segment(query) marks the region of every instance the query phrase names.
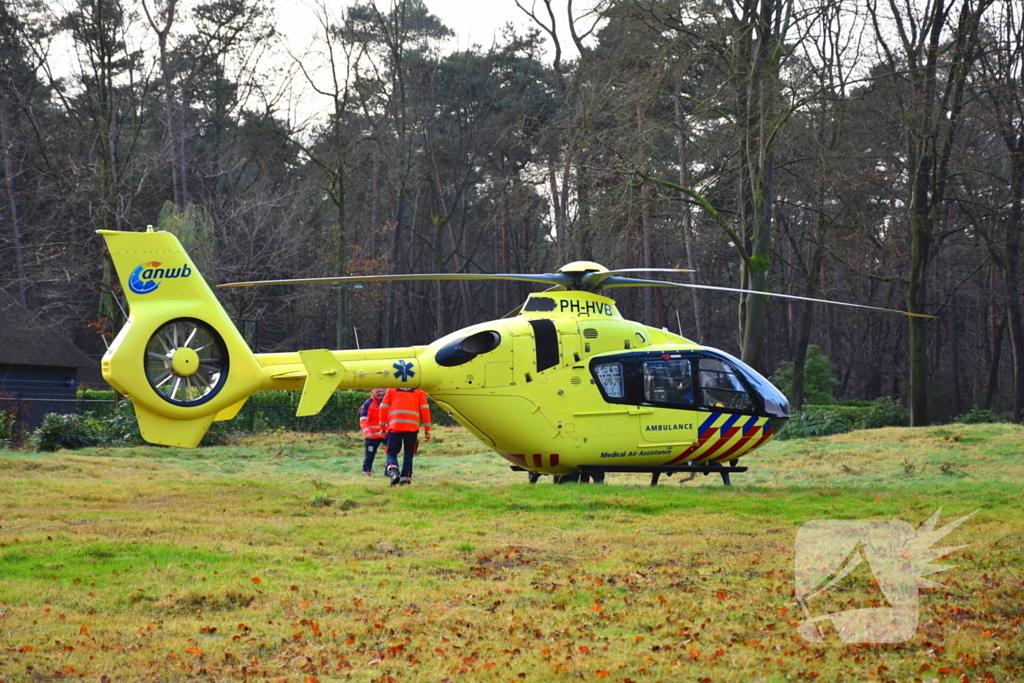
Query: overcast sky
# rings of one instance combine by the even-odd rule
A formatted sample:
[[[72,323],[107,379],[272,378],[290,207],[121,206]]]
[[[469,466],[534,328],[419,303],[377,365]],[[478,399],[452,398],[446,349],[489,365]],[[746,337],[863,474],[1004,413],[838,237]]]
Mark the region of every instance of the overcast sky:
[[[467,49],[476,43],[486,50],[493,44],[504,26],[510,22],[523,29],[535,25],[529,17],[516,6],[515,0],[423,0],[430,11],[456,33],[449,46],[453,50]],[[313,8],[319,0],[275,0],[277,8],[277,28],[291,54],[299,56],[310,43],[310,33],[320,30]],[[282,108],[290,110],[292,119],[296,122],[321,117],[330,102],[299,87],[305,93],[292,98],[289,104],[279,102],[279,114]],[[559,33],[562,38],[563,60],[576,57],[568,36],[566,12],[566,0],[555,0],[553,4]],[[328,10],[339,19],[345,6],[354,4],[357,0],[343,0],[335,3],[327,2]],[[376,0],[383,12],[391,7],[393,0]],[[537,0],[537,14],[547,20],[544,4]],[[534,0],[521,0],[525,7],[531,8]],[[304,67],[316,69],[311,63],[304,63]],[[553,55],[547,54],[547,62]]]
[[[450,0],[426,0],[427,7],[455,32],[458,48],[465,48],[476,42],[486,48],[492,44],[495,34],[509,21],[523,27],[530,21],[512,0],[488,0],[482,1]]]
[[[475,43],[489,48],[496,34],[509,20],[524,27],[529,20],[512,0],[425,0],[426,7],[456,33],[457,48],[465,48]],[[278,30],[296,42],[315,25],[310,0],[278,0]],[[377,5],[384,11],[391,5],[387,0],[380,0]],[[338,6],[354,4],[351,0],[343,0]],[[332,8],[339,16],[340,10]]]

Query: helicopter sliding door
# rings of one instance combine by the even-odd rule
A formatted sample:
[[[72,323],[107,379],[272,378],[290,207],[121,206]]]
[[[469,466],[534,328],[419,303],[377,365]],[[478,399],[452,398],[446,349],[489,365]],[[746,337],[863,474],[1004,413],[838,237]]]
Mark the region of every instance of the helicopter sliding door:
[[[591,371],[606,403],[630,406],[625,412],[632,418],[634,428],[639,430],[638,447],[659,446],[656,452],[651,450],[636,452],[640,456],[664,456],[669,452],[664,449],[692,444],[697,438],[697,393],[694,380],[695,359],[691,353],[669,353],[639,351],[594,359],[591,364]]]
[[[644,395],[646,402],[658,404],[668,404],[668,407],[692,407],[694,403],[694,396],[691,366],[691,360],[682,358],[670,359],[648,360],[641,361],[642,368]]]
[[[635,358],[634,371],[642,383],[642,403],[650,407],[639,411],[639,426],[641,443],[660,444],[666,446],[675,446],[693,443],[697,437],[694,418],[695,396],[692,359],[678,354],[655,356],[646,355]]]

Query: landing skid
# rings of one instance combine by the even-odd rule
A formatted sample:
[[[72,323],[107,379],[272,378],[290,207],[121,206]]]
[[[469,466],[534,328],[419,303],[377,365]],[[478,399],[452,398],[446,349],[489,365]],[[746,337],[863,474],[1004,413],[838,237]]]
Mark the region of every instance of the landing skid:
[[[552,475],[555,484],[574,483],[587,483],[591,481],[595,483],[603,483],[605,474],[611,472],[638,473],[651,473],[651,486],[657,486],[661,475],[671,476],[677,473],[688,473],[688,477],[678,480],[682,483],[695,479],[698,474],[720,474],[725,486],[731,486],[730,474],[746,472],[748,468],[736,466],[737,460],[732,460],[727,467],[716,461],[712,461],[705,464],[693,464],[674,466],[621,466],[611,465],[599,467],[582,466],[577,472],[565,475]],[[518,466],[510,466],[511,470],[519,472],[528,472],[529,483],[535,484],[543,475]]]

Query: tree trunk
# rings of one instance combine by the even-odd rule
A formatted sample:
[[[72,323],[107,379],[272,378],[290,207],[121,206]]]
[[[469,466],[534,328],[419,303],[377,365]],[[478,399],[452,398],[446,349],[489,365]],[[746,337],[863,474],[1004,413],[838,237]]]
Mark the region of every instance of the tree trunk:
[[[982,0],[975,4],[962,2],[956,27],[949,25],[949,14],[954,6],[952,0],[936,0],[931,7],[930,28],[921,32],[922,40],[914,45],[904,44],[912,99],[905,109],[907,175],[911,184],[908,210],[911,246],[908,296],[909,312],[924,313],[927,302],[927,281],[935,231],[939,227],[954,140],[960,124],[968,75],[977,56],[978,28],[981,16],[990,4],[990,0]],[[928,425],[927,358],[927,318],[911,317],[909,326],[911,426]],[[944,27],[954,31],[951,47],[944,47]],[[902,22],[907,17],[896,17]]]
[[[1007,300],[1007,324],[1009,331],[1014,374],[1012,419],[1014,423],[1020,424],[1024,418],[1024,325],[1021,302],[1022,291],[1021,264],[1021,225],[1024,218],[1024,136],[1017,136],[1015,147],[1010,148],[1011,168],[1011,205],[1005,230],[1004,247],[1004,277]]]
[[[554,153],[548,155],[548,180],[554,220],[557,258],[559,267],[564,264],[567,247],[567,236],[565,232],[565,221],[564,208],[561,203],[561,195],[557,175],[557,163]]]
[[[688,140],[686,120],[680,96],[681,82],[677,82],[677,86],[673,95],[675,111],[677,132],[676,136],[679,185],[684,188],[689,188],[690,181],[687,144]],[[691,271],[688,275],[691,284],[698,284],[698,277],[695,259],[696,248],[693,231],[692,211],[686,194],[680,192],[680,197],[683,214],[683,232],[686,255],[686,268]],[[699,342],[704,338],[698,298],[698,290],[694,288],[689,290],[693,314],[695,335],[694,339]]]
[[[189,139],[189,115],[191,100],[191,94],[188,88],[184,88],[182,92],[182,98],[180,122],[179,147],[179,169],[180,199],[182,207],[187,207],[190,200],[189,193],[189,161],[188,157]]]
[[[21,207],[18,201],[15,162],[12,154],[13,144],[11,133],[10,113],[6,94],[0,89],[0,143],[3,149],[3,161],[6,187],[10,208],[10,218],[14,245],[15,267],[18,286],[18,300],[25,307],[29,307],[28,284],[25,262],[25,242],[21,217]]]
[[[501,193],[500,204],[500,227],[499,254],[502,273],[511,273],[510,235],[509,191]],[[499,310],[507,312],[511,309],[510,296],[510,287],[508,281],[497,281],[496,286],[499,296]],[[499,174],[500,186],[504,187],[508,181],[503,171]]]
[[[994,397],[999,385],[1001,355],[1002,349],[1004,332],[1007,320],[1005,312],[993,332],[993,337],[991,355],[989,362],[989,370],[985,393],[982,405],[983,409],[990,410],[992,406]]]
[[[767,291],[771,254],[774,156],[773,127],[780,123],[772,117],[781,116],[777,101],[781,34],[780,17],[789,9],[788,3],[760,2],[747,0],[743,3],[744,21],[748,24],[741,39],[737,41],[734,55],[738,76],[742,81],[737,97],[740,147],[739,151],[741,184],[745,188],[740,207],[745,239],[749,239],[748,260],[745,264],[746,290]],[[764,295],[748,294],[741,298],[741,360],[760,371],[763,364],[767,302]]]
[[[339,276],[348,275],[347,268],[346,180],[343,163],[339,163],[336,173],[335,186],[332,193],[337,213],[335,268]],[[337,311],[335,335],[336,335],[336,349],[347,349],[352,347],[352,336],[349,318],[349,304],[350,286],[344,282],[337,290],[337,298],[336,303]]]
[[[400,274],[400,267],[403,233],[403,225],[405,209],[405,184],[400,181],[398,185],[395,220],[390,260],[391,264],[391,274]],[[397,316],[393,313],[396,309],[396,302],[397,296],[396,291],[397,283],[389,282],[387,286],[387,293],[385,310],[386,328],[386,346],[392,347],[397,345]],[[418,205],[418,191],[416,201]]]
[[[436,311],[434,338],[440,338],[446,334],[448,313],[448,299],[446,295],[447,283],[443,281],[435,281]],[[434,231],[433,240],[434,262],[434,272],[443,272],[445,267],[443,255],[443,229],[446,221],[443,217],[435,214],[432,218],[432,226]],[[447,216],[447,212],[442,208],[442,213]]]
[[[751,199],[752,210],[751,265],[749,276],[748,289],[767,292],[770,258],[772,222],[772,152],[767,152],[765,163],[754,175],[752,181],[761,181],[754,189]],[[746,295],[744,308],[743,337],[741,360],[757,370],[762,369],[767,307],[767,297],[760,295]]]
[[[164,81],[164,104],[166,120],[165,124],[173,189],[173,199],[175,207],[181,213],[186,207],[183,192],[181,169],[179,161],[180,149],[177,138],[178,129],[175,124],[175,112],[176,108],[173,93],[173,77],[168,60],[166,40],[166,33],[158,34],[158,41],[161,70]]]
[[[927,279],[933,246],[932,237],[934,228],[933,209],[940,198],[934,195],[930,196],[932,173],[936,168],[937,160],[928,138],[908,129],[907,134],[908,160],[911,182],[909,213],[910,245],[910,265],[908,287],[908,312],[921,314],[925,312],[927,304]],[[927,318],[914,316],[909,318],[909,373],[911,426],[924,426],[929,424],[927,374]]]
[[[949,338],[951,355],[950,360],[951,405],[952,417],[962,414],[962,399],[960,387],[960,375],[958,347],[957,324],[957,315],[955,302],[951,301],[949,321]]]
[[[465,327],[470,325],[472,321],[472,311],[471,306],[473,298],[469,281],[460,281],[459,284],[461,296],[461,312],[462,318],[460,327]],[[462,270],[465,271],[465,266],[468,265],[470,251],[468,247],[468,231],[464,224],[460,237],[462,249],[461,250],[464,259]],[[468,201],[464,196],[463,201],[462,219],[464,223],[469,212]]]
[[[798,328],[793,363],[793,372],[790,397],[793,410],[802,410],[805,398],[805,376],[807,349],[809,345],[815,304],[811,302],[802,302],[798,323]],[[816,243],[814,249],[808,271],[805,275],[804,290],[804,296],[814,298],[817,294],[817,285],[824,254],[824,250],[820,243]]]
[[[1013,361],[1014,380],[1013,395],[1013,403],[1011,421],[1019,425],[1024,419],[1024,386],[1022,386],[1022,374],[1024,374],[1024,322],[1021,317],[1022,313],[1018,294],[1007,304],[1007,324],[1011,346],[1011,353]]]

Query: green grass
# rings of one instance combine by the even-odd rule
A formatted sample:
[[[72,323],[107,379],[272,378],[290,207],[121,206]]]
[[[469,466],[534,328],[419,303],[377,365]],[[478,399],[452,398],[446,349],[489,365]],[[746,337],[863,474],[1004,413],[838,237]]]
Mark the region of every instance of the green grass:
[[[390,488],[384,476],[361,477],[361,440],[356,433],[334,435],[281,434],[198,451],[150,447],[36,454],[0,451],[0,681],[179,681],[535,681],[583,680],[636,681],[1010,681],[1023,679],[1024,510],[1021,504],[1024,431],[1011,425],[956,425],[921,429],[886,429],[771,444],[742,462],[751,468],[726,489],[715,475],[649,488],[649,476],[610,474],[606,485],[531,485],[459,429],[443,429],[421,450],[413,487]],[[921,591],[919,631],[908,642],[894,645],[843,645],[834,635],[821,644],[806,643],[795,633],[801,617],[792,603],[794,538],[802,523],[816,519],[903,519],[915,525],[942,506],[942,524],[980,509],[941,545],[971,544],[946,559],[956,569],[931,576],[944,588]]]

